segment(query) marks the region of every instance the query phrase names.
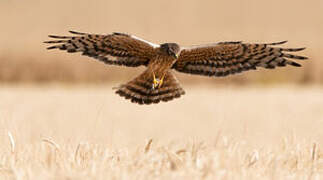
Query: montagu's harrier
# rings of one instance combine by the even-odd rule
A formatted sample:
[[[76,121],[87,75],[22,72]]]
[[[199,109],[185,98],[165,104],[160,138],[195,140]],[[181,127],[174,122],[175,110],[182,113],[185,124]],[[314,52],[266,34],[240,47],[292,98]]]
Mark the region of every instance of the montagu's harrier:
[[[144,104],[158,103],[161,101],[169,101],[175,98],[178,98],[185,93],[178,81],[172,72],[172,69],[185,73],[196,74],[210,76],[224,76],[258,68],[259,67],[274,69],[277,65],[278,67],[289,65],[300,67],[301,65],[289,59],[303,60],[308,58],[303,56],[299,56],[286,53],[304,50],[306,48],[283,48],[275,47],[275,45],[280,45],[288,41],[273,43],[254,44],[238,42],[222,42],[205,45],[186,47],[182,47],[175,43],[155,44],[142,39],[135,36],[121,33],[114,33],[106,35],[92,34],[69,31],[76,36],[62,36],[50,35],[48,37],[58,39],[51,41],[45,41],[45,43],[56,44],[47,48],[65,50],[70,53],[75,52],[80,52],[84,55],[94,58],[107,64],[120,65],[132,67],[136,67],[142,65],[148,67],[143,73],[129,82],[118,87],[116,93],[135,103]]]

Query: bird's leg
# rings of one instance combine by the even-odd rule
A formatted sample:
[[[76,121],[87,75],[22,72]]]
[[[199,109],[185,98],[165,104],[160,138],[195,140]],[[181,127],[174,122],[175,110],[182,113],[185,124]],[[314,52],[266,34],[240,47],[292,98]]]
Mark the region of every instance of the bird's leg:
[[[155,73],[153,72],[152,71],[153,75],[153,79],[152,90],[154,90],[159,84],[159,79],[156,79]]]
[[[160,88],[162,86],[165,75],[165,72],[161,79],[157,78],[159,77],[156,78],[154,71],[153,73],[153,79],[152,90],[154,90],[156,88]]]
[[[163,83],[164,77],[165,77],[165,73],[164,73],[158,85],[158,88],[160,88]]]

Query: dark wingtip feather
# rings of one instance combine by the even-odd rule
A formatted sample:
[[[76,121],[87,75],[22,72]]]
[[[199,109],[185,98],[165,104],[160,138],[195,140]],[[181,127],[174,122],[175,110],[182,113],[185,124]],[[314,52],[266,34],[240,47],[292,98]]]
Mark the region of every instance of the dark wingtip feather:
[[[72,34],[81,35],[86,35],[86,33],[79,32],[70,30],[69,32]]]
[[[301,64],[296,63],[292,61],[291,60],[290,65],[297,67],[301,67]]]
[[[128,34],[124,33],[116,32],[111,33],[114,35],[116,35],[119,36],[117,35],[122,36],[130,36]]]
[[[51,38],[62,39],[67,39],[71,37],[63,36],[53,35],[49,35],[47,36]]]
[[[265,44],[267,45],[279,45],[284,44],[288,42],[287,40],[278,42],[270,43]]]
[[[302,55],[303,60],[307,60],[308,58],[309,57],[303,56]]]
[[[301,48],[282,48],[282,51],[292,52],[301,51],[307,48],[303,47]]]
[[[304,60],[308,59],[308,57],[304,56],[295,56],[295,59]]]
[[[284,57],[295,59],[301,60],[305,60],[309,58],[308,57],[295,55],[289,54],[283,54]]]
[[[59,48],[56,46],[51,46],[49,47],[45,48],[48,50]]]
[[[68,41],[63,40],[59,40],[57,41],[45,41],[42,43],[50,43],[48,44],[55,43],[64,43]]]
[[[305,50],[306,48],[307,47],[302,47],[300,48],[294,48],[297,49],[299,51]]]

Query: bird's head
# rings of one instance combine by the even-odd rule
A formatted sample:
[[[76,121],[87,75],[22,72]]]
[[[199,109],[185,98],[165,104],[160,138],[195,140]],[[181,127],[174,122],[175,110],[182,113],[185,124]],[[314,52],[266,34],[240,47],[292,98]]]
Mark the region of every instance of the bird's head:
[[[178,57],[180,52],[180,48],[178,44],[174,43],[163,43],[165,44],[161,44],[160,47],[161,51],[165,53],[170,56],[174,57],[176,60]]]

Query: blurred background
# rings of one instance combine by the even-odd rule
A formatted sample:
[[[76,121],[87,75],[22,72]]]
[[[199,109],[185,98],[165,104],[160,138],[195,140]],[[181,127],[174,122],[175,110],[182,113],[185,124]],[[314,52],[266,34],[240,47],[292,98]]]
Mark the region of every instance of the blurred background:
[[[242,177],[259,172],[257,178],[279,179],[275,172],[281,170],[286,177],[280,179],[292,179],[300,172],[306,174],[299,179],[320,179],[316,172],[322,173],[323,115],[323,0],[140,0],[0,0],[0,164],[0,180],[9,174],[14,174],[10,179],[47,179],[36,177],[40,173],[52,179],[69,179],[79,175],[91,178],[88,174],[106,179],[103,174],[119,173],[123,177],[114,179],[126,179],[124,173],[129,171],[147,178],[143,169],[133,169],[127,165],[142,166],[137,156],[121,156],[120,164],[118,152],[126,154],[131,151],[142,152],[146,140],[153,139],[151,147],[157,150],[162,148],[158,156],[168,158],[172,157],[162,149],[170,149],[173,154],[182,148],[189,150],[184,155],[195,154],[201,143],[201,152],[208,149],[214,149],[202,160],[195,159],[196,165],[189,165],[196,176],[209,167],[197,165],[214,161],[214,172],[222,173],[224,178],[208,178],[212,179],[253,179],[251,178],[231,178],[224,173],[227,171]],[[112,88],[131,80],[145,69],[145,67],[134,68],[114,66],[108,66],[91,58],[59,51],[48,51],[43,41],[49,40],[48,35],[68,35],[69,30],[92,33],[108,34],[114,32],[128,33],[156,43],[175,42],[184,46],[195,45],[225,41],[239,41],[261,43],[267,43],[288,40],[282,47],[298,48],[303,47],[308,48],[296,54],[309,57],[307,61],[297,61],[302,67],[288,67],[271,70],[261,69],[223,78],[214,78],[175,73],[187,93],[179,99],[156,105],[140,106],[117,96]],[[147,172],[159,176],[159,160],[147,154],[140,154],[149,160]],[[80,145],[94,149],[83,152],[85,160],[79,165],[76,160]],[[252,167],[244,166],[244,160],[259,156],[259,161]],[[174,179],[174,173],[190,176],[186,171],[174,171],[171,164],[170,178],[160,179]],[[102,146],[105,151],[111,151],[111,156],[94,148]],[[93,158],[97,156],[97,164]],[[117,166],[110,166],[110,162]]]
[[[196,137],[212,139],[220,132],[233,138],[242,137],[258,143],[268,143],[271,138],[274,143],[285,134],[294,133],[302,137],[311,137],[323,143],[321,127],[323,122],[323,93],[322,89],[323,79],[323,37],[323,0],[304,1],[300,0],[273,0],[269,1],[257,0],[215,0],[209,1],[187,0],[140,1],[112,0],[71,0],[67,1],[59,0],[52,1],[36,0],[0,0],[0,7],[0,124],[0,140],[7,141],[7,131],[11,131],[18,140],[39,141],[40,137],[50,137],[64,141],[71,137],[76,138],[72,142],[93,139],[120,145],[121,142],[139,144],[149,137],[171,141],[177,138]],[[67,35],[69,30],[106,34],[114,32],[122,32],[132,34],[155,43],[176,42],[184,46],[195,45],[223,41],[265,42],[290,41],[282,47],[308,47],[297,54],[310,57],[307,61],[297,61],[304,66],[300,68],[293,67],[277,68],[273,70],[260,69],[224,78],[213,78],[175,73],[187,93],[182,98],[166,103],[150,106],[138,106],[115,95],[112,88],[128,81],[143,71],[145,67],[133,68],[105,65],[93,59],[76,54],[71,54],[61,51],[48,51],[42,42],[48,40],[48,34]]]
[[[218,0],[214,1],[180,0],[174,1],[170,0],[156,1],[145,0],[141,1],[111,0],[81,1],[73,0],[67,1],[59,0],[53,1],[31,0],[26,1],[14,0],[0,0],[0,19],[1,23],[0,44],[0,83],[79,83],[102,84],[110,83],[119,84],[129,80],[143,70],[143,68],[136,69],[111,66],[106,66],[89,58],[58,51],[47,51],[43,41],[48,40],[47,34],[66,35],[68,30],[73,30],[83,32],[107,34],[113,32],[123,32],[135,35],[156,43],[171,42],[176,42],[184,46],[224,41],[265,42],[273,42],[285,40],[290,40],[286,47],[308,47],[305,51],[298,53],[309,57],[309,61],[301,62],[303,68],[279,68],[273,71],[269,70],[252,71],[230,77],[213,79],[204,77],[183,75],[178,72],[179,80],[186,84],[212,84],[285,83],[298,84],[323,83],[322,45],[323,17],[322,13],[323,7],[323,1],[319,0],[304,1],[300,0],[274,0],[270,1],[248,0]]]

